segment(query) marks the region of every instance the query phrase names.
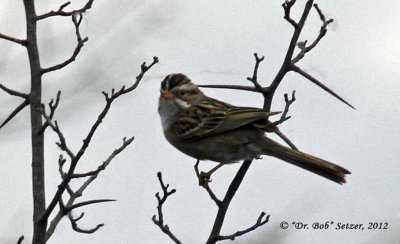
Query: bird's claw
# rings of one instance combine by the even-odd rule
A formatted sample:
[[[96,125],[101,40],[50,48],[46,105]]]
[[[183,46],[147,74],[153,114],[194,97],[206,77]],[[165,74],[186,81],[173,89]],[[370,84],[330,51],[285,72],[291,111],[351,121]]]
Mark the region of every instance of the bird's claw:
[[[208,172],[202,172],[204,171],[200,172],[199,179],[199,186],[203,186],[204,188],[208,187],[208,183],[212,181],[211,176],[212,175]]]

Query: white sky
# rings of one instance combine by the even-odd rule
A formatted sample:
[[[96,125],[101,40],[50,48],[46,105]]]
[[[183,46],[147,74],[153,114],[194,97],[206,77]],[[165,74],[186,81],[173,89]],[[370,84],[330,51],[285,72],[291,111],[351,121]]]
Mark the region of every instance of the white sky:
[[[248,84],[245,78],[253,73],[253,52],[267,56],[260,69],[259,78],[267,85],[279,69],[292,33],[292,28],[283,18],[282,1],[190,1],[186,0],[120,1],[96,0],[82,24],[82,35],[90,37],[77,60],[67,68],[44,76],[44,102],[48,101],[61,89],[62,97],[56,116],[71,148],[76,150],[105,103],[101,91],[130,84],[138,73],[140,64],[157,54],[161,61],[146,76],[136,91],[116,101],[93,141],[79,168],[82,172],[97,166],[121,143],[123,137],[134,135],[136,139],[110,166],[85,193],[82,199],[111,198],[119,201],[80,209],[86,213],[79,226],[90,228],[105,222],[104,227],[92,236],[71,231],[69,220],[63,219],[49,243],[172,243],[151,221],[157,203],[154,194],[160,190],[156,173],[162,170],[165,181],[178,190],[164,205],[165,221],[183,243],[204,243],[211,229],[217,209],[204,190],[199,187],[193,170],[194,160],[180,153],[167,143],[163,136],[157,112],[159,83],[165,75],[174,72],[183,72],[200,84]],[[284,93],[296,90],[297,99],[290,112],[292,118],[280,127],[300,149],[344,166],[352,172],[346,184],[341,186],[275,159],[265,157],[254,162],[231,205],[221,234],[229,234],[253,225],[262,210],[271,215],[271,222],[244,237],[239,237],[235,243],[399,243],[400,211],[399,164],[400,116],[399,79],[400,2],[386,0],[378,2],[373,0],[355,1],[318,1],[327,17],[336,19],[324,40],[299,65],[353,104],[358,110],[352,110],[298,75],[288,74],[276,95],[272,110],[282,110]],[[0,243],[14,243],[22,233],[30,243],[32,228],[31,221],[32,215],[29,114],[27,109],[0,131],[0,187],[2,194],[0,201]],[[76,45],[73,26],[69,18],[57,18],[40,21],[38,32],[42,66],[46,67],[68,58]],[[29,89],[29,71],[26,52],[23,47],[0,40],[0,83],[27,93]],[[389,222],[388,230],[296,230],[292,228],[281,230],[278,224],[283,221],[311,223],[329,221],[369,225],[368,222]],[[2,0],[0,4],[0,32],[22,38],[25,30],[22,1]],[[53,194],[60,179],[57,170],[57,159],[60,152],[55,144],[56,136],[49,129],[46,134],[46,176],[48,201]],[[237,105],[261,106],[261,95],[229,90],[205,90],[207,94]],[[212,187],[221,198],[240,165],[225,166],[213,176]],[[0,91],[0,121],[4,119],[20,101]],[[318,16],[313,9],[301,39],[314,39],[321,25]],[[41,0],[36,11],[42,13],[58,8],[63,1]],[[293,16],[299,16],[305,1],[299,1]],[[214,165],[208,162],[201,165],[205,171]],[[74,1],[70,8],[82,5],[84,1]]]

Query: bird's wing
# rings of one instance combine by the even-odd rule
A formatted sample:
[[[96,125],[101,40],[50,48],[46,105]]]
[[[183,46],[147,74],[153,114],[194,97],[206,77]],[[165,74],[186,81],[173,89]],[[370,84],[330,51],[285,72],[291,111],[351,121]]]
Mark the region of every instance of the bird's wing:
[[[236,107],[226,103],[210,98],[197,104],[193,105],[185,111],[183,115],[175,122],[172,128],[174,131],[177,137],[183,140],[195,140],[226,132],[256,122],[266,124],[268,116],[278,114],[275,112],[267,112],[259,108],[243,107]]]

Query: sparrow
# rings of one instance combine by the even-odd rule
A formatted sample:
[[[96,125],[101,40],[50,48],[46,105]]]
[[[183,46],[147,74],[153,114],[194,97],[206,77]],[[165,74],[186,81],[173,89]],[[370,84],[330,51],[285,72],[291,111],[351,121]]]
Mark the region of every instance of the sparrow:
[[[167,75],[161,83],[158,111],[163,129],[164,135],[168,142],[184,154],[199,160],[208,160],[220,163],[207,173],[202,172],[203,181],[199,184],[207,184],[212,173],[223,165],[241,161],[259,158],[263,155],[274,157],[314,173],[337,183],[342,184],[346,182],[345,176],[350,173],[347,169],[325,160],[285,146],[267,137],[266,133],[269,124],[268,117],[279,113],[269,112],[259,108],[249,107],[238,107],[207,96],[184,74],[179,73]]]

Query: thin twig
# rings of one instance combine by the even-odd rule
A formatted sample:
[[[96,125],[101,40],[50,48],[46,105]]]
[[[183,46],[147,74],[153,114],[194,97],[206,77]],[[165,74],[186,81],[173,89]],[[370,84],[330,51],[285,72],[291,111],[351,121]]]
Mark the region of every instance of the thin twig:
[[[248,77],[247,80],[251,81],[256,89],[258,91],[263,94],[265,93],[266,89],[259,84],[258,79],[258,71],[260,63],[264,60],[264,56],[263,56],[260,58],[259,58],[257,53],[254,53],[254,56],[256,61],[252,77]]]
[[[234,85],[198,85],[199,87],[208,88],[228,89],[241,90],[255,92],[259,92],[256,88],[252,86]]]
[[[296,100],[295,95],[295,89],[292,93],[292,95],[291,99],[288,98],[288,94],[286,92],[284,95],[285,103],[285,107],[283,113],[281,115],[280,119],[277,121],[272,122],[271,125],[275,127],[291,118],[290,116],[287,116],[287,114],[289,110],[290,105]]]
[[[235,240],[235,238],[243,235],[255,230],[256,229],[262,226],[268,222],[269,222],[269,219],[270,215],[266,215],[266,213],[264,212],[262,212],[254,225],[244,230],[235,232],[234,234],[223,236],[219,236],[217,240],[219,241],[224,240]],[[264,217],[265,215],[265,219]]]
[[[92,4],[94,0],[90,0],[81,8],[76,10],[68,11],[64,11],[64,7],[65,9],[70,3],[69,1],[61,5],[57,11],[51,11],[47,13],[40,15],[39,14],[36,18],[36,20],[41,20],[49,17],[56,16],[72,16],[78,14],[84,13],[85,12],[92,7]]]
[[[177,238],[171,231],[168,225],[164,224],[163,212],[162,209],[163,205],[170,195],[174,194],[176,191],[176,189],[168,190],[169,184],[165,185],[162,179],[162,173],[158,171],[157,175],[160,185],[161,186],[163,195],[160,198],[160,194],[158,191],[155,195],[157,199],[158,203],[157,207],[158,213],[158,215],[154,215],[152,218],[153,223],[158,226],[162,231],[163,232],[169,236],[171,240],[178,244],[182,243]]]
[[[0,126],[0,130],[3,127],[13,118],[26,107],[29,105],[29,99],[25,99],[19,106],[17,106],[3,122]]]
[[[7,93],[11,95],[20,97],[25,99],[29,99],[29,95],[24,93],[13,90],[1,84],[0,85],[0,89],[1,89]]]
[[[72,229],[77,232],[87,234],[91,234],[95,232],[100,228],[104,226],[104,224],[98,224],[95,228],[89,229],[83,229],[79,227],[78,226],[77,222],[84,216],[84,213],[82,213],[79,217],[75,218],[72,215],[72,213],[70,213],[69,212],[68,217],[71,223]]]
[[[340,96],[333,91],[321,82],[297,66],[296,65],[292,65],[292,70],[306,78],[324,90],[350,107],[354,109],[356,109],[350,103],[345,100]]]
[[[19,39],[3,34],[0,33],[0,39],[4,39],[15,43],[19,44],[23,46],[26,46],[28,42],[27,41],[26,39]]]
[[[63,68],[74,61],[80,52],[86,41],[87,43],[88,39],[88,36],[83,39],[82,39],[79,28],[83,17],[81,13],[77,14],[72,15],[72,21],[75,27],[75,29],[77,40],[77,45],[71,57],[63,62],[53,66],[46,68],[42,68],[41,71],[42,74],[54,71]]]
[[[317,45],[327,32],[327,26],[334,21],[333,20],[333,19],[326,20],[326,18],[322,12],[319,8],[317,4],[312,5],[314,6],[319,15],[322,22],[322,23],[319,34],[316,39],[315,39],[311,45],[307,46],[307,40],[303,42],[299,42],[298,45],[300,52],[296,57],[292,59],[292,64],[294,64],[301,60],[305,55],[306,53],[310,51],[315,47],[317,46]]]
[[[99,203],[108,202],[117,201],[114,199],[94,199],[96,200],[91,200],[77,203],[70,206],[66,206],[65,209],[66,212],[69,212],[76,208],[77,208],[85,206]]]
[[[21,244],[24,239],[24,235],[23,235],[21,236],[20,236],[17,242],[17,244]]]
[[[53,99],[52,98],[48,105],[50,109],[49,118],[49,120],[52,120],[54,116],[56,110],[59,104],[61,96],[61,91],[58,91],[57,93],[55,103]],[[40,133],[43,133],[49,125],[49,122],[46,120],[42,127],[42,129]]]
[[[153,61],[148,67],[145,62],[141,66],[141,71],[137,77],[135,83],[126,89],[125,89],[124,85],[117,93],[113,92],[111,96],[104,92],[103,93],[106,98],[106,102],[105,106],[98,116],[96,120],[87,135],[83,141],[82,145],[75,156],[69,149],[67,152],[71,159],[70,165],[65,178],[60,184],[57,190],[41,218],[41,220],[46,220],[50,215],[53,211],[62,195],[67,188],[70,181],[75,172],[77,165],[89,146],[90,143],[97,129],[100,125],[107,114],[114,100],[120,96],[127,93],[132,91],[136,88],[146,72],[154,65],[158,62],[158,58],[153,56]],[[60,141],[59,146],[66,150],[66,146],[65,139],[60,131],[56,122],[53,124],[50,119],[45,113],[44,108],[42,108],[42,113],[44,114],[45,120],[49,122],[49,126],[58,134]],[[134,140],[132,138],[128,140],[124,139],[124,143],[121,151]],[[81,188],[88,184],[95,179],[97,175],[94,175],[88,179]]]
[[[284,9],[284,17],[294,28],[298,28],[298,23],[294,20],[291,18],[290,14],[292,6],[295,4],[296,0],[286,0],[282,5]]]

